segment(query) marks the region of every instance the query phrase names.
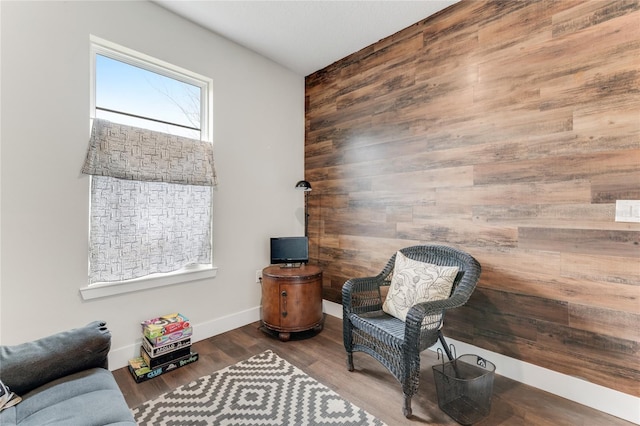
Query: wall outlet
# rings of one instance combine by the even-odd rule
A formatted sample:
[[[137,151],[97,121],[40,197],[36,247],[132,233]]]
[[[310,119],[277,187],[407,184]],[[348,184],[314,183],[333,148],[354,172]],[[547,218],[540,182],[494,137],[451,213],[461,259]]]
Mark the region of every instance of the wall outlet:
[[[640,200],[617,200],[616,202],[615,221],[618,222],[640,222]]]
[[[261,283],[262,277],[262,270],[256,270],[255,278],[256,282],[255,280],[256,283]]]

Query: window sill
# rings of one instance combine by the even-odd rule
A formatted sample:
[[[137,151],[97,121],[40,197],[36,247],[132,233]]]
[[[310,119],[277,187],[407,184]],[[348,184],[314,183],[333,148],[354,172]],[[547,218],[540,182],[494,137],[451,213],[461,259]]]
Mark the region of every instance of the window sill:
[[[80,292],[84,300],[94,299],[160,287],[190,282],[203,279],[214,278],[217,274],[217,267],[209,266],[199,266],[197,267],[184,268],[178,271],[166,274],[155,274],[145,277],[121,282],[97,283],[81,288]]]

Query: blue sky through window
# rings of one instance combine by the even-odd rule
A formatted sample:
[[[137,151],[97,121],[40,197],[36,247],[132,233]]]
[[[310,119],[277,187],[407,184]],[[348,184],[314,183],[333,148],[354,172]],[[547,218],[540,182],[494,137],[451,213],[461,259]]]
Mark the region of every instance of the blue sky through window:
[[[188,129],[173,125],[136,118],[97,109],[104,108],[164,121],[190,127],[201,128],[201,88],[166,76],[101,55],[96,54],[96,116],[105,119],[125,124],[193,138],[200,139],[200,131]]]

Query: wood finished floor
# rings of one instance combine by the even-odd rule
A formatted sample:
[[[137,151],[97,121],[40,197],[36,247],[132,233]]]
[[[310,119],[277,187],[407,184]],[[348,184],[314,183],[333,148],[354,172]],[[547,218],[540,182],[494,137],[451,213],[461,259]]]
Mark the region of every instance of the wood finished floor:
[[[320,334],[295,336],[290,342],[282,342],[262,331],[258,322],[197,342],[192,346],[200,355],[198,362],[137,385],[126,368],[117,369],[114,374],[130,408],[191,381],[270,349],[353,403],[366,410],[390,426],[423,424],[438,425],[456,425],[457,423],[439,409],[431,365],[439,362],[433,352],[425,351],[422,355],[422,372],[419,392],[413,399],[413,417],[407,420],[402,414],[402,392],[399,384],[377,361],[363,353],[354,353],[355,371],[350,373],[346,368],[344,348],[342,342],[342,320],[326,315],[324,329]],[[632,423],[508,379],[496,374],[490,415],[476,425],[586,425],[632,425]]]

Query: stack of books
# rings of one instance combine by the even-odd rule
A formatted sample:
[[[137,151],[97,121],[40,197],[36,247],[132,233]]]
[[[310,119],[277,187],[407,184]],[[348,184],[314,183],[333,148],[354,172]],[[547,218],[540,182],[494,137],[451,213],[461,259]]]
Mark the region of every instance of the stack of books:
[[[140,356],[129,360],[129,369],[137,383],[153,378],[172,370],[197,361],[198,353],[191,350],[191,338],[193,329],[185,315],[174,313],[142,322],[142,344],[140,348]]]

